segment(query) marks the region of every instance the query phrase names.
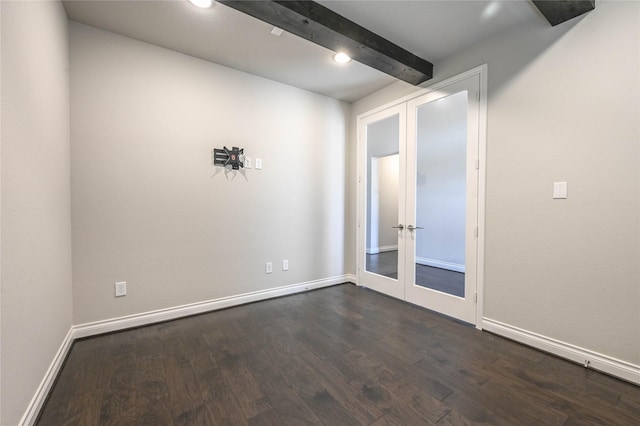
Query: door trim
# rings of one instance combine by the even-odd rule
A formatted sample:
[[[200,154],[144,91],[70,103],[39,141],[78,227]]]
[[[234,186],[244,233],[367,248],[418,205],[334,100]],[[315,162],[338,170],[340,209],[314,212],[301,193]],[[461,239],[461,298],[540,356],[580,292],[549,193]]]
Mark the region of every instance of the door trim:
[[[478,223],[477,236],[477,275],[476,296],[477,300],[475,328],[482,329],[484,310],[485,247],[486,241],[486,174],[487,142],[487,115],[488,99],[487,90],[488,84],[487,80],[488,68],[487,63],[474,68],[392,101],[356,116],[356,127],[360,120],[382,111],[408,102],[416,98],[445,87],[472,76],[478,75],[480,80],[478,123],[478,196],[477,205],[478,209],[477,216]],[[361,242],[360,218],[363,198],[361,181],[362,171],[362,159],[363,153],[361,140],[362,136],[359,132],[356,139],[357,147],[357,171],[356,182],[357,186],[356,227],[356,267],[357,285],[362,285],[360,281],[360,269],[362,268],[359,251]]]

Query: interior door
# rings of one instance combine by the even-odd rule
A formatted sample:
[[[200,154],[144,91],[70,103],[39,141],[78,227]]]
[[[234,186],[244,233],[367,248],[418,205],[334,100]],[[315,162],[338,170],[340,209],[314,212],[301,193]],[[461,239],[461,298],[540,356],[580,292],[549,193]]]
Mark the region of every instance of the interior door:
[[[427,89],[414,97],[377,112],[361,115],[358,119],[359,198],[357,263],[358,284],[473,324],[478,316],[477,301],[479,252],[478,245],[480,117],[486,113],[480,109],[481,72],[472,71],[441,84],[437,90]]]
[[[358,279],[360,284],[396,298],[404,299],[405,252],[404,233],[406,169],[406,104],[401,104],[358,120],[359,150],[360,167],[359,184],[360,192],[358,222]]]
[[[408,122],[407,143],[405,242],[405,300],[462,320],[475,324],[476,314],[478,191],[479,105],[478,98],[480,77],[475,75],[407,102],[407,118]]]

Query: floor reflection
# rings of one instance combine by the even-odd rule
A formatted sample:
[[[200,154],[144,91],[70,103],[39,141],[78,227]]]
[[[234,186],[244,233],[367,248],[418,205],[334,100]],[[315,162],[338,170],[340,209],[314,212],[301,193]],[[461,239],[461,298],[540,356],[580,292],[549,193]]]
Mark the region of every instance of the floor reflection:
[[[416,264],[416,284],[424,287],[443,292],[460,297],[464,297],[464,282],[465,274],[457,272],[439,268]],[[366,270],[370,272],[396,279],[397,279],[398,261],[398,251],[390,251],[377,254],[366,255]]]

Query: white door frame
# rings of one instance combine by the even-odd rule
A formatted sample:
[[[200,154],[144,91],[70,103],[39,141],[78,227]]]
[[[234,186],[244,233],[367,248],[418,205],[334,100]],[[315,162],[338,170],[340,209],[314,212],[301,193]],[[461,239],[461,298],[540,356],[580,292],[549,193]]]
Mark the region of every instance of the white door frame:
[[[477,165],[478,169],[477,234],[477,284],[476,289],[477,295],[476,316],[475,327],[482,330],[482,323],[484,303],[485,247],[486,174],[487,130],[487,77],[488,67],[486,63],[470,70],[398,99],[387,103],[357,116],[358,125],[357,148],[357,224],[356,264],[357,284],[362,286],[361,277],[364,270],[363,255],[364,249],[363,245],[364,225],[361,221],[362,210],[366,201],[366,186],[363,191],[364,180],[363,175],[366,171],[366,159],[362,160],[366,155],[360,123],[363,120],[375,114],[406,103],[411,100],[455,83],[477,74],[480,80],[478,120],[478,156]]]

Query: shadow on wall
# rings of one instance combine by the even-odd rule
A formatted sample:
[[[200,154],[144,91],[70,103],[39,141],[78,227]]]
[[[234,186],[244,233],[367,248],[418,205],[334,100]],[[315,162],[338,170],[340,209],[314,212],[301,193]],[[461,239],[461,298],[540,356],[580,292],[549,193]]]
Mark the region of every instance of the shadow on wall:
[[[490,98],[498,96],[503,88],[509,85],[511,81],[517,78],[522,71],[527,69],[541,55],[569,33],[583,20],[590,18],[588,13],[552,28],[543,16],[538,20],[534,20],[518,25],[517,29],[505,30],[510,32],[510,37],[505,37],[503,32],[492,36],[457,54],[436,64],[434,78],[421,86],[426,87],[483,63],[488,63],[489,67],[488,80]],[[504,52],[509,52],[507,60]]]

